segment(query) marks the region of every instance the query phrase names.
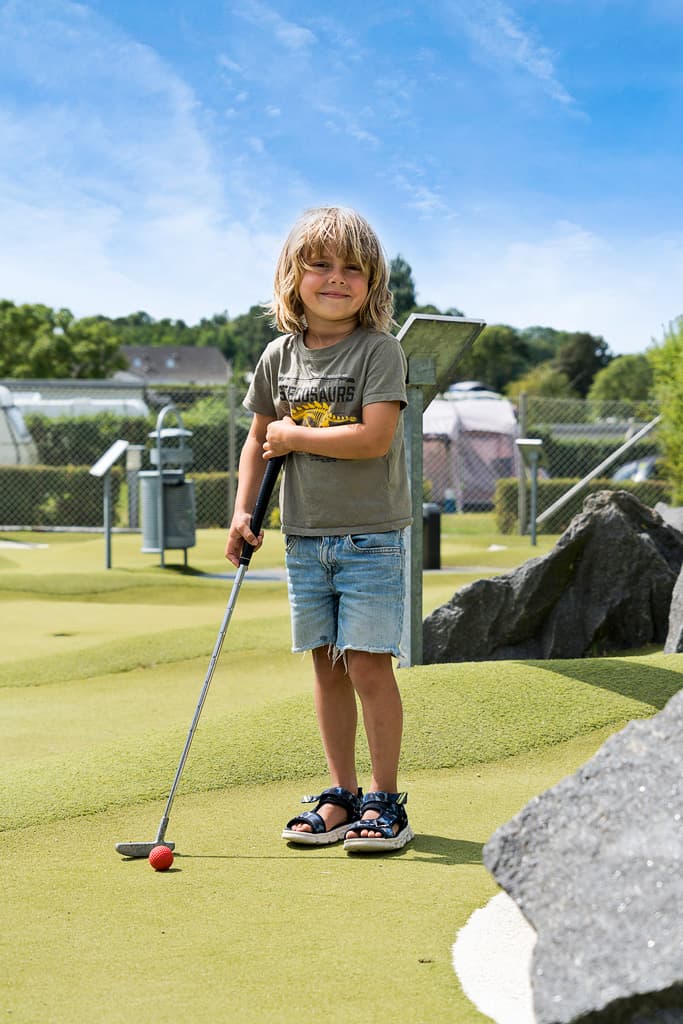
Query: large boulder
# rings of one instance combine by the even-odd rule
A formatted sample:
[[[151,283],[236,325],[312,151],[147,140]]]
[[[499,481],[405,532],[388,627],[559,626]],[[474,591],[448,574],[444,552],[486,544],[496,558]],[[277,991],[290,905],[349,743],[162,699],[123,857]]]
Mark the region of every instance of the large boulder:
[[[645,721],[633,722],[609,740],[578,772],[531,801],[521,812],[492,836],[484,849],[484,863],[537,932],[530,973],[537,1024],[681,1024],[683,1014],[683,691],[679,691],[659,714]]]
[[[679,576],[674,588],[670,608],[668,634],[664,648],[664,653],[679,653],[683,652],[683,570]]]
[[[669,612],[673,589],[683,564],[683,535],[627,491],[603,491],[586,498],[582,512],[575,517],[549,554],[531,559],[508,574],[478,581],[457,591],[448,603],[435,610],[424,621],[424,663],[511,659],[576,658],[638,647],[651,642],[663,644],[667,636]]]

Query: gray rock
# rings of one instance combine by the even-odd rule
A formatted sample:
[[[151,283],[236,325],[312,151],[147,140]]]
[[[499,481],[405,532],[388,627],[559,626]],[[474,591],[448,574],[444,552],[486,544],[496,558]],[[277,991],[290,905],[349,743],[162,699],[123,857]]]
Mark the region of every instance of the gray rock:
[[[674,587],[670,608],[667,638],[664,647],[664,653],[683,653],[683,572],[682,570]]]
[[[663,522],[660,516],[626,491],[602,491],[586,499],[581,513],[575,517],[549,554],[529,560],[511,573],[478,581],[456,592],[449,602],[432,612],[423,622],[424,663],[512,659],[576,658],[642,646],[651,642],[663,644],[667,636],[669,611],[673,589],[683,563],[683,535]]]
[[[683,874],[683,691],[679,691],[658,716],[631,724],[610,739],[578,772],[531,801],[519,814],[494,834],[484,849],[484,862],[538,933],[531,970],[537,1024],[671,1024],[683,1021]]]
[[[677,506],[669,506],[663,502],[657,502],[654,507],[655,510],[667,524],[677,529],[678,531],[683,533],[683,507]]]

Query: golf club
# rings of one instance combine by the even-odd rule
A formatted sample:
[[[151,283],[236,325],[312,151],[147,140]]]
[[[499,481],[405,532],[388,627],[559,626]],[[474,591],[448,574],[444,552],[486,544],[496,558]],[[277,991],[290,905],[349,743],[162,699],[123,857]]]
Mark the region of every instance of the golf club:
[[[194,715],[171,788],[155,840],[151,842],[124,842],[116,844],[116,851],[127,858],[147,858],[154,847],[162,844],[174,850],[175,844],[166,840],[165,835],[174,798],[206,698],[241,585],[254,551],[253,546],[244,541],[237,570],[229,598]],[[285,456],[269,459],[255,504],[250,524],[253,533],[258,536],[260,531],[270,498]]]

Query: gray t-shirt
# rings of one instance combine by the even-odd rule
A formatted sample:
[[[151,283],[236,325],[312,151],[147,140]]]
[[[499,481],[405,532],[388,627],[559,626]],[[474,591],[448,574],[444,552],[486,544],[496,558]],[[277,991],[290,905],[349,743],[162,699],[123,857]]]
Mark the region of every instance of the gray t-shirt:
[[[406,407],[406,359],[399,342],[390,335],[358,327],[350,336],[325,349],[307,349],[301,335],[282,335],[269,344],[261,357],[243,404],[253,413],[281,418],[287,415],[302,425],[326,428],[362,421],[363,406],[379,402],[398,401]],[[288,534],[317,536],[383,532],[407,527],[412,520],[401,415],[389,452],[385,456],[371,459],[337,459],[292,451],[287,457],[280,492],[281,529]]]

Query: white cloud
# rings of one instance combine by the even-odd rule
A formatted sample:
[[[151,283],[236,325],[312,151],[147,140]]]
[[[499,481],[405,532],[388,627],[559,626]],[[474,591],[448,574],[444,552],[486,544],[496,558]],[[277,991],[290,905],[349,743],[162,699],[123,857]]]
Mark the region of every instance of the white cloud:
[[[77,316],[98,313],[116,316],[140,307],[157,317],[170,316],[192,321],[226,308],[236,315],[268,293],[279,241],[263,216],[263,197],[238,151],[229,165],[221,167],[204,122],[203,111],[192,90],[152,50],[131,40],[89,9],[53,0],[34,3],[30,13],[8,5],[0,9],[0,31],[17,40],[11,55],[13,72],[25,83],[33,100],[16,101],[13,109],[0,101],[0,224],[0,298],[70,307]],[[264,147],[255,135],[250,144],[257,153]]]
[[[450,213],[448,205],[436,189],[424,183],[422,171],[406,167],[404,171],[399,171],[393,175],[391,180],[394,187],[406,196],[405,204],[408,208],[413,209],[423,217],[430,217],[437,214],[441,215]]]
[[[316,110],[326,117],[325,127],[335,133],[346,133],[357,142],[375,148],[380,147],[380,138],[374,134],[347,109],[318,101],[315,105]]]
[[[551,50],[536,39],[531,31],[525,27],[511,6],[501,0],[449,0],[447,7],[462,23],[476,47],[474,55],[493,63],[499,72],[511,69],[520,70],[538,82],[546,93],[554,100],[567,107],[574,106],[575,100],[560,81],[555,65],[555,57]]]
[[[454,305],[490,323],[505,323],[518,328],[539,324],[565,330],[581,330],[603,336],[614,353],[643,352],[654,338],[661,338],[662,326],[683,312],[683,304],[677,284],[683,274],[683,235],[644,239],[612,238],[595,233],[579,225],[561,222],[544,228],[538,227],[519,238],[519,227],[507,225],[482,231],[458,227],[436,237],[431,248],[424,247],[419,258],[409,257],[418,286],[420,302],[433,302],[442,308]]]
[[[3,296],[18,302],[40,302],[57,307],[68,306],[77,317],[99,313],[116,317],[141,308],[157,318],[180,318],[192,323],[227,308],[232,316],[245,311],[246,306],[269,296],[273,268],[281,240],[274,234],[237,224],[218,225],[205,210],[190,206],[146,222],[137,237],[122,228],[116,208],[85,204],[44,207],[17,201],[0,204],[0,219],[5,230],[0,252],[0,275]]]
[[[317,39],[314,33],[309,29],[282,17],[277,10],[258,0],[249,0],[233,10],[234,14],[271,31],[279,42],[287,49],[293,52],[298,53],[309,49],[316,45]]]
[[[220,66],[229,71],[240,74],[244,73],[241,65],[226,55],[221,53],[218,56],[217,60]]]

